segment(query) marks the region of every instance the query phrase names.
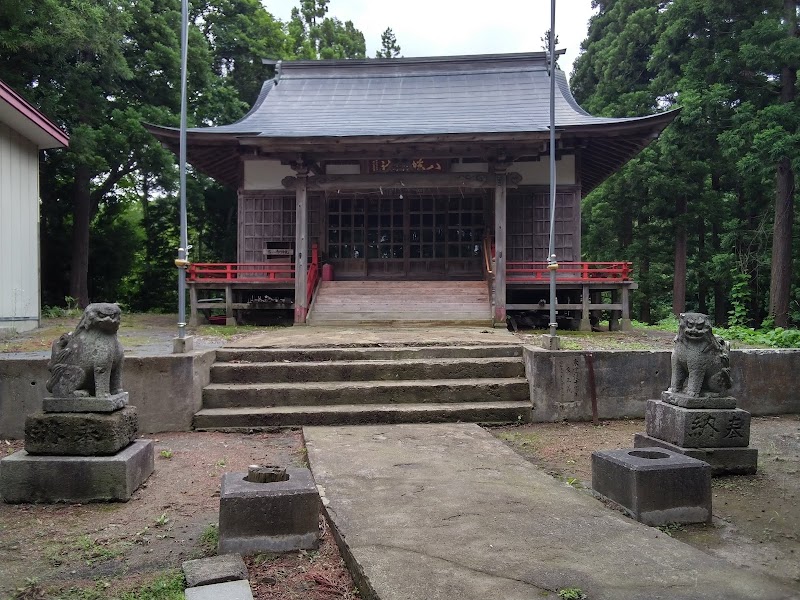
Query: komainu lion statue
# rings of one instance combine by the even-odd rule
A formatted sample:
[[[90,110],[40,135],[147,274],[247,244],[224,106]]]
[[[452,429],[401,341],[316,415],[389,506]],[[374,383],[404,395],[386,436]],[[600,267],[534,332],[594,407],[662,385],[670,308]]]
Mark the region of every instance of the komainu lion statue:
[[[46,384],[47,389],[56,397],[108,397],[122,392],[121,385],[123,357],[123,349],[117,338],[117,332],[120,325],[121,312],[118,304],[104,303],[93,303],[88,306],[74,332],[65,334],[53,342],[51,359],[48,365],[50,376]]]
[[[679,328],[671,358],[672,374],[669,392],[696,397],[707,395],[716,396],[725,394],[731,386],[729,359],[729,345],[721,338],[713,334],[709,316],[699,313],[682,313],[679,319]]]

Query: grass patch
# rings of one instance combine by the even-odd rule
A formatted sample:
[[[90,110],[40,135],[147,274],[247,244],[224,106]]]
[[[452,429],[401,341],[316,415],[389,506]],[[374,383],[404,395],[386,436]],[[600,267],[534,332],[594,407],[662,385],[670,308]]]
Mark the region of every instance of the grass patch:
[[[200,325],[195,330],[196,335],[209,336],[222,338],[227,340],[237,335],[252,333],[260,333],[272,330],[285,328],[282,326],[249,326],[245,325],[241,326],[205,325]]]
[[[535,448],[539,442],[539,440],[536,434],[528,432],[503,431],[494,434],[499,438],[515,446],[531,448]]]
[[[40,598],[51,600],[184,600],[185,581],[183,574],[180,570],[171,570],[157,575],[150,581],[132,589],[116,591],[111,591],[112,583],[109,579],[98,580],[92,588],[78,588],[74,587],[67,590],[53,592]],[[40,600],[34,596],[29,597],[21,596],[13,600]]]
[[[216,555],[219,542],[219,529],[217,524],[212,523],[207,526],[200,537],[200,542],[202,555],[206,557]]]

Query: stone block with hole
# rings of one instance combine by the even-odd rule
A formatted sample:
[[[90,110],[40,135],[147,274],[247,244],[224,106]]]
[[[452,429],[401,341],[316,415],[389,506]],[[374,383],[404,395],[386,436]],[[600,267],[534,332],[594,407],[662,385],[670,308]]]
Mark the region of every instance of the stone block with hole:
[[[699,523],[711,521],[712,498],[711,493],[711,468],[708,463],[661,448],[660,447],[597,451],[592,453],[592,486],[595,492],[619,505],[635,519],[647,525],[658,526],[670,523]]]
[[[276,552],[317,548],[319,543],[319,519],[320,499],[309,468],[287,467],[281,481],[273,472],[268,478],[272,481],[248,481],[249,473],[237,472],[223,474],[220,494],[219,553],[238,553],[247,555],[267,551]],[[255,479],[264,479],[264,469],[251,468]]]

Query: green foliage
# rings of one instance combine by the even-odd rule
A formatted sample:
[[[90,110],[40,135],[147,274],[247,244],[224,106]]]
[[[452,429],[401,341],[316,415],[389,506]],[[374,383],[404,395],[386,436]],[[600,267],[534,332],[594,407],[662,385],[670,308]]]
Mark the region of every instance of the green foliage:
[[[584,260],[633,260],[639,288],[634,294],[634,311],[640,321],[654,323],[672,311],[672,296],[677,232],[686,231],[687,279],[687,309],[713,314],[716,324],[723,324],[730,313],[731,323],[742,326],[760,322],[766,317],[771,274],[776,273],[773,251],[777,164],[788,157],[794,174],[800,169],[800,113],[796,93],[787,95],[780,88],[783,80],[800,65],[800,38],[791,34],[793,19],[786,18],[782,0],[748,3],[719,0],[676,0],[664,4],[643,0],[611,0],[599,2],[570,81],[577,100],[592,113],[610,116],[645,115],[680,106],[681,112],[655,143],[584,199]],[[798,245],[794,244],[796,266]]]
[[[583,600],[589,598],[580,588],[572,587],[567,588],[563,588],[558,591],[559,598],[563,600]]]
[[[396,37],[391,28],[389,27],[381,34],[381,48],[376,53],[376,58],[397,58],[400,54],[401,49],[397,42]]]
[[[786,329],[779,327],[771,329],[754,329],[741,326],[732,326],[728,328],[720,330],[716,330],[716,333],[728,341],[735,340],[743,342],[749,345],[778,348],[800,348],[800,330],[796,329]]]
[[[174,310],[177,301],[175,259],[178,244],[177,183],[176,158],[145,130],[143,123],[177,126],[180,103],[180,0],[156,0],[87,2],[80,0],[10,0],[0,11],[0,76],[70,134],[69,149],[44,152],[40,173],[42,296],[44,306],[57,307],[66,294],[75,297],[81,305],[89,301],[116,299],[138,310]],[[191,3],[188,59],[189,125],[227,123],[240,119],[256,99],[264,81],[273,75],[273,67],[263,64],[261,58],[365,58],[364,35],[351,23],[327,16],[329,0],[303,0],[297,21],[285,24],[274,18],[258,0],[202,0]],[[193,261],[233,261],[236,257],[236,193],[190,170],[188,174],[189,233]]]

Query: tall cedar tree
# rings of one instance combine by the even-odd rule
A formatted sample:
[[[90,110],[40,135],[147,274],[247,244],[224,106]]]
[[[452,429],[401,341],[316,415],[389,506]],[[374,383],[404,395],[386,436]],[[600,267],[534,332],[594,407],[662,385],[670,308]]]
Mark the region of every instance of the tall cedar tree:
[[[388,27],[381,35],[381,48],[376,51],[376,58],[396,58],[400,56],[401,48],[397,42],[395,34],[390,27]]]

